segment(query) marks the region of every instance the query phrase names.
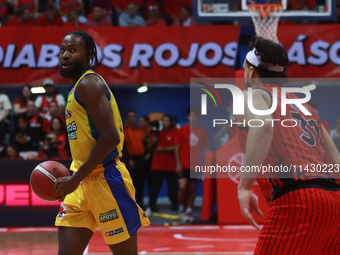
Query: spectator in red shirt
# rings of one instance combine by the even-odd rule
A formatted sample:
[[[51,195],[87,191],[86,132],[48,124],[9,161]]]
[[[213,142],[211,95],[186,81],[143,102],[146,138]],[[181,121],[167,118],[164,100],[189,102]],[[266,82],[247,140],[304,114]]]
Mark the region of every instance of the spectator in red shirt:
[[[50,132],[46,135],[46,139],[42,147],[46,158],[64,158],[64,159],[68,158],[68,156],[66,152],[66,141],[67,143],[66,135],[65,126],[63,122],[60,118],[56,117],[51,118]]]
[[[170,25],[176,17],[180,11],[182,5],[185,5],[189,7],[189,9],[192,9],[192,0],[175,0],[177,1],[171,0],[163,0],[164,10],[165,14],[169,17],[171,22],[170,21]]]
[[[145,23],[146,23],[146,26],[165,26],[167,25],[164,19],[159,16],[159,11],[157,7],[155,6],[150,6],[148,14],[148,18]]]
[[[29,100],[34,100],[35,98],[33,94],[31,92],[31,86],[27,84],[22,86],[21,94],[20,98],[16,98],[14,101],[13,106],[14,113],[15,115],[19,114],[24,113],[27,111],[27,104]]]
[[[70,10],[74,10],[76,11],[78,15],[84,15],[85,13],[83,0],[59,0],[59,5],[57,6],[59,11],[60,16],[66,17],[68,13]]]
[[[171,25],[178,26],[194,26],[198,24],[193,20],[193,18],[191,14],[191,9],[186,5],[182,5],[180,9],[180,13],[179,14],[174,20],[173,24]]]
[[[49,133],[50,131],[51,122],[52,118],[60,118],[64,124],[64,126],[66,126],[65,117],[59,113],[59,108],[57,102],[53,101],[49,103],[48,113],[44,116],[43,121],[43,130],[45,133]]]
[[[27,27],[36,26],[36,22],[34,18],[33,19],[33,14],[28,10],[30,9],[19,9],[17,13],[17,16],[10,18],[7,24],[7,26],[14,26],[19,27],[17,26],[23,27]]]
[[[178,210],[178,201],[177,197],[178,187],[177,183],[178,181],[178,176],[176,172],[176,163],[174,151],[175,151],[175,143],[176,129],[172,125],[173,121],[171,115],[164,115],[162,118],[162,124],[163,128],[158,135],[150,138],[149,146],[156,146],[156,150],[154,151],[153,156],[151,167],[151,171],[149,180],[151,181],[150,185],[149,196],[149,208],[147,208],[146,213],[150,215],[151,212],[158,212],[157,201],[158,195],[163,183],[163,179],[166,179],[167,183],[169,198],[171,202],[171,208],[174,212]]]
[[[196,185],[199,178],[195,177],[191,179],[190,174],[194,175],[193,167],[202,165],[201,161],[202,157],[202,149],[207,150],[209,143],[208,135],[206,129],[197,124],[201,112],[195,108],[190,108],[187,113],[189,124],[184,126],[177,130],[177,133],[175,141],[176,147],[175,154],[177,165],[177,172],[179,175],[179,190],[178,195],[179,207],[179,211],[182,221],[186,221],[190,222],[194,221],[192,214],[192,209],[194,204]]]
[[[43,122],[42,118],[39,114],[39,112],[35,105],[35,101],[33,100],[28,100],[27,105],[27,109],[25,115],[28,117],[31,129],[32,128],[39,128],[39,131],[41,131],[42,127],[42,122]]]
[[[87,26],[112,26],[112,24],[111,20],[106,17],[106,12],[103,8],[99,6],[95,6],[93,9],[92,14],[93,12],[93,17],[89,19],[86,23]]]
[[[84,27],[85,25],[83,23],[79,22],[79,17],[76,10],[69,10],[67,14],[67,20],[64,24],[64,26],[75,27]]]
[[[52,27],[59,26],[63,26],[64,24],[59,14],[57,9],[53,6],[48,6],[45,11],[43,16],[40,17],[37,21],[38,25],[41,26],[54,26]]]
[[[38,13],[39,3],[39,1],[37,0],[14,0],[14,11],[15,13],[19,11],[19,9],[26,9],[30,11],[33,15],[34,16]]]
[[[53,80],[52,80],[48,78],[44,80],[43,84],[46,91],[45,95],[40,96],[39,95],[35,101],[36,108],[37,107],[38,108],[42,116],[48,113],[48,107],[51,101],[54,101],[58,103],[59,110],[59,114],[64,114],[65,102],[65,101],[64,97],[60,94],[55,93]]]

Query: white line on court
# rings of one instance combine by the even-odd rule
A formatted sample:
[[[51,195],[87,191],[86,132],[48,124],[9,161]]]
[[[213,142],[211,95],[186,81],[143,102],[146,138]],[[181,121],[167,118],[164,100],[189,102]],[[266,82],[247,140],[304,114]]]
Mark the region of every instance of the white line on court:
[[[191,249],[197,249],[208,248],[212,248],[216,246],[212,245],[197,245],[195,246],[189,246],[186,248]]]
[[[10,232],[57,232],[58,230],[57,228],[53,227],[36,227],[32,228],[15,228],[10,230]]]
[[[199,241],[218,242],[255,242],[259,239],[255,238],[216,238],[200,237],[196,237],[184,236],[181,234],[175,234],[172,236],[176,239],[185,240]]]
[[[167,251],[171,249],[170,247],[164,247],[160,248],[155,248],[152,250],[156,252],[163,251]]]
[[[220,229],[220,226],[169,226],[168,228],[171,230],[194,230],[205,229],[203,230],[212,229]]]
[[[226,229],[256,229],[252,226],[248,225],[232,225],[230,226],[224,226],[221,228]]]

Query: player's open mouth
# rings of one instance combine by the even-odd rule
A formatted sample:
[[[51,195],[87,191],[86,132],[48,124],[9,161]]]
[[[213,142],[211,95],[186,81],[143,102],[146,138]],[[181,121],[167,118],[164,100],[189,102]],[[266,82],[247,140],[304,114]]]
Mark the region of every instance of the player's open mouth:
[[[68,62],[62,62],[61,65],[62,70],[63,69],[67,69],[70,65],[70,63]]]

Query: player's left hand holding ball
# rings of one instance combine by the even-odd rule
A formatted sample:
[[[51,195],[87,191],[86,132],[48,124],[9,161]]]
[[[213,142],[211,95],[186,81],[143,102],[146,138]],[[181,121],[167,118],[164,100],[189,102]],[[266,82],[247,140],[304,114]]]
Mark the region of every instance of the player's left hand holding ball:
[[[64,177],[58,178],[56,182],[53,187],[60,196],[59,198],[58,196],[58,201],[63,201],[67,194],[69,194],[75,191],[79,185],[79,181],[78,181],[72,176],[68,176]]]

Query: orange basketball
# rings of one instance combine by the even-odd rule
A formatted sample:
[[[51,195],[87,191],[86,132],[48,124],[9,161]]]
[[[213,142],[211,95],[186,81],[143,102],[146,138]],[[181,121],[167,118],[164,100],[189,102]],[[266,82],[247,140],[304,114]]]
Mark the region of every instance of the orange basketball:
[[[70,172],[64,165],[59,162],[55,161],[45,161],[36,166],[32,173],[30,179],[30,184],[33,191],[37,196],[43,200],[48,201],[56,201],[58,196],[59,196],[54,189],[53,186],[58,178],[66,176],[70,176]]]

